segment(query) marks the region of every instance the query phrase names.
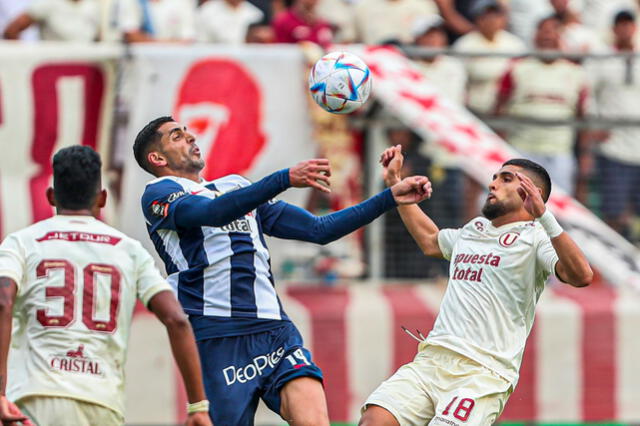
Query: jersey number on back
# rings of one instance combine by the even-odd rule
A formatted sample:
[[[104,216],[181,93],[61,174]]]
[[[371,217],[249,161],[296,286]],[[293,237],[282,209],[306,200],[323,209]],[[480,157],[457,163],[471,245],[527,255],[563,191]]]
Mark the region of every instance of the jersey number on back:
[[[120,295],[120,282],[121,276],[119,271],[115,266],[104,264],[89,264],[83,269],[82,308],[82,320],[89,330],[104,332],[113,332],[117,326],[117,317]],[[74,315],[75,310],[76,268],[67,260],[55,259],[51,260],[41,260],[36,269],[37,278],[47,278],[51,270],[62,270],[64,274],[64,286],[49,286],[45,288],[45,295],[46,299],[63,297],[64,301],[62,315],[49,315],[47,309],[39,309],[36,314],[38,322],[45,327],[66,327],[75,320]],[[109,315],[108,320],[96,320],[94,315],[96,305],[95,296],[96,278],[98,274],[108,277],[110,296]]]

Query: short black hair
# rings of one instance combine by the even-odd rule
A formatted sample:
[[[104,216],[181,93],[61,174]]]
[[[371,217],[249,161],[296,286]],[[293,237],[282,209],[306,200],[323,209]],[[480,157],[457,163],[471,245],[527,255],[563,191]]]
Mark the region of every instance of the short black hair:
[[[617,12],[614,18],[614,25],[617,25],[623,22],[635,22],[636,18],[635,14],[632,11],[628,10],[619,10],[621,11]]]
[[[159,127],[165,123],[175,121],[173,117],[169,116],[162,116],[151,121],[140,130],[136,137],[133,147],[134,157],[141,168],[150,173],[154,174],[147,159],[147,155],[151,146],[161,139],[161,135],[158,131]]]
[[[99,154],[90,147],[86,146],[75,145],[61,149],[53,156],[53,185],[54,195],[58,206],[65,209],[78,210],[87,209],[92,207],[100,189],[102,163]]]
[[[545,168],[539,164],[527,159],[519,158],[509,160],[502,165],[503,167],[509,165],[516,166],[521,168],[534,174],[538,178],[539,182],[538,183],[542,185],[542,196],[545,203],[548,201],[551,192],[552,186],[551,180],[549,175]]]

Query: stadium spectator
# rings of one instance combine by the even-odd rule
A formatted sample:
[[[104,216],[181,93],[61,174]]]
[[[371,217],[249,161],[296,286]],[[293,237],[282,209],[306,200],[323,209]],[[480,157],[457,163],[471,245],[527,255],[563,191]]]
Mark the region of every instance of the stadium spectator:
[[[24,12],[32,0],[0,0],[0,34],[4,34],[5,29],[9,23],[13,21],[16,17]],[[32,26],[20,33],[19,39],[33,41],[39,39],[37,26]]]
[[[428,174],[434,188],[434,192],[425,209],[431,217],[436,218],[443,226],[450,227],[458,226],[462,223],[464,212],[470,209],[472,201],[467,199],[467,194],[470,187],[455,158],[431,140],[426,139],[419,150],[431,160],[430,170]],[[438,55],[418,61],[418,65],[424,74],[446,98],[459,105],[464,105],[467,76],[463,63],[458,59],[443,55]],[[414,28],[415,44],[422,47],[438,49],[445,48],[448,41],[442,19],[435,14],[431,19],[422,21]],[[446,190],[437,191],[441,188],[446,188]],[[473,202],[474,212],[476,206]],[[406,161],[411,161],[409,156]]]
[[[247,29],[246,39],[246,43],[257,44],[268,44],[276,42],[275,35],[273,28],[271,25],[265,22],[257,22],[249,25]]]
[[[190,404],[187,425],[211,425],[196,345],[192,329],[169,285],[160,274],[153,259],[139,243],[97,219],[106,201],[106,191],[101,188],[101,163],[99,155],[89,147],[77,145],[60,150],[53,158],[53,186],[45,192],[49,203],[56,208],[56,215],[7,236],[0,248],[0,417],[6,425],[8,397],[37,425],[118,425],[124,423],[124,368],[134,307],[139,298],[166,327],[173,354],[182,375]],[[10,363],[7,368],[7,356],[11,345]],[[12,336],[12,315],[15,329]]]
[[[120,11],[120,25],[125,41],[130,43],[141,42],[189,42],[195,40],[196,36],[195,27],[195,5],[192,1],[178,0],[122,0]]]
[[[432,0],[360,0],[355,7],[355,27],[358,41],[368,44],[383,44],[391,41],[399,43],[411,43],[413,39],[411,32],[416,20],[439,13]]]
[[[51,41],[64,41],[93,42],[98,40],[101,20],[101,6],[99,0],[35,0],[27,6],[24,12],[13,19],[5,29],[3,36],[7,39],[18,39],[23,31],[34,25],[38,26],[41,39]]]
[[[603,49],[603,44],[596,32],[581,23],[579,13],[571,8],[569,0],[549,0],[558,18],[562,24],[561,37],[561,49],[566,52],[587,53]]]
[[[328,426],[329,422],[321,371],[314,363],[298,331],[283,310],[275,289],[264,234],[276,237],[325,244],[342,237],[367,224],[398,203],[422,201],[427,195],[424,188],[428,181],[425,177],[409,178],[358,205],[318,218],[306,210],[272,198],[290,187],[312,187],[328,193],[330,167],[327,159],[305,161],[291,168],[278,171],[252,184],[240,175],[229,175],[207,183],[199,174],[205,165],[194,136],[170,117],[161,117],[150,122],[139,132],[134,145],[134,155],[141,168],[157,177],[146,186],[141,202],[149,234],[165,264],[169,276],[193,325],[203,362],[205,389],[215,408],[211,413],[214,423],[220,425],[252,425],[259,398],[291,424]],[[248,370],[261,357],[270,357],[258,374]]]
[[[497,1],[485,1],[472,10],[473,19],[477,29],[463,36],[453,45],[453,49],[460,52],[487,53],[518,53],[525,51],[525,44],[518,38],[505,30],[507,18],[505,8]],[[492,57],[484,58],[470,58],[465,61],[468,76],[466,105],[474,112],[484,114],[493,112],[497,90],[497,83],[506,70],[510,61],[510,58]]]
[[[600,193],[601,211],[606,222],[625,237],[630,238],[632,221],[640,212],[640,197],[637,192],[640,185],[640,130],[636,127],[615,127],[605,133],[602,143],[597,147],[598,155],[598,169],[597,180]],[[589,68],[590,74],[594,80],[594,95],[599,115],[609,119],[621,119],[640,120],[640,64],[636,61],[629,61],[623,58],[609,58],[604,61],[594,61]],[[621,11],[615,15],[613,27],[614,39],[612,51],[633,53],[638,51],[636,15],[630,11]]]
[[[449,39],[451,43],[455,42],[459,37],[476,29],[474,23],[475,9],[482,6],[488,0],[434,0],[438,8],[441,15],[445,20],[447,29],[449,30]]]
[[[628,10],[636,13],[640,12],[638,0],[583,0],[583,7],[581,13],[582,22],[588,28],[596,32],[599,37],[608,42],[611,42],[611,24],[617,12],[624,10]]]
[[[196,25],[198,42],[220,43],[236,45],[245,43],[248,28],[250,24],[261,22],[264,18],[262,11],[246,0],[209,0],[199,7],[196,12]]]
[[[583,287],[590,284],[593,274],[589,264],[578,246],[561,227],[546,206],[551,190],[549,175],[541,166],[525,159],[511,159],[496,171],[488,187],[489,192],[480,217],[475,218],[461,228],[441,229],[416,206],[402,206],[398,209],[405,225],[426,256],[451,260],[450,276],[437,318],[427,337],[413,335],[420,343],[414,360],[401,367],[369,396],[363,405],[360,426],[397,425],[494,425],[497,421],[517,383],[527,338],[533,326],[535,307],[548,279],[552,274],[572,287]],[[402,155],[398,146],[386,150],[382,157],[386,185],[395,184],[401,177]]]
[[[355,17],[354,2],[350,0],[320,0],[317,7],[317,12],[319,17],[329,22],[333,27],[335,35],[335,41],[341,43],[347,43],[356,41]]]
[[[436,85],[440,91],[453,101],[460,104],[464,104],[466,83],[467,79],[465,67],[460,60],[449,56],[439,54],[425,58],[420,58],[417,63],[424,75]],[[436,14],[416,20],[412,32],[415,46],[434,49],[446,49],[448,45],[447,37],[443,19]]]
[[[553,13],[553,9],[548,1],[514,0],[509,0],[508,15],[509,13],[509,31],[523,40],[528,47],[532,47],[537,23],[543,18],[549,16]]]
[[[292,3],[287,9],[276,16],[273,22],[273,26],[277,42],[282,43],[296,43],[306,41],[313,42],[323,47],[327,47],[333,40],[333,30],[330,23],[320,18],[317,13],[317,8],[318,0],[290,0]]]
[[[501,80],[496,113],[536,119],[559,120],[570,120],[584,115],[588,93],[587,77],[583,68],[579,65],[564,59],[527,57],[513,62],[511,67]],[[507,140],[524,155],[546,168],[554,181],[567,192],[573,193],[576,168],[574,154],[574,145],[575,133],[569,125],[555,125],[515,124],[508,130]],[[555,15],[542,20],[538,25],[535,40],[535,47],[540,50],[559,51],[562,24]],[[585,171],[586,163],[581,162],[580,171]],[[579,149],[585,140],[581,135]]]

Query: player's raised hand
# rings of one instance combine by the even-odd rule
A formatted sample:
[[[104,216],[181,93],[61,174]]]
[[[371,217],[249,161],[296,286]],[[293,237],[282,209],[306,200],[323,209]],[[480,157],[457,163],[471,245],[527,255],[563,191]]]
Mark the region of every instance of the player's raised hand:
[[[413,176],[404,179],[391,187],[392,193],[397,204],[401,205],[418,203],[430,197],[432,193],[432,188],[431,183],[427,177],[421,176]]]
[[[535,218],[542,216],[546,209],[546,207],[542,197],[540,189],[536,186],[530,178],[522,173],[515,173],[520,182],[520,186],[518,191],[524,202],[524,208]]]
[[[400,145],[396,145],[396,146],[388,148],[381,154],[380,161],[383,167],[383,177],[385,184],[389,187],[401,181],[401,171],[403,164],[404,157],[403,156]]]
[[[330,182],[329,178],[331,174],[330,164],[328,159],[313,159],[301,162],[289,169],[290,184],[294,187],[312,187],[324,192],[330,193]]]
[[[19,409],[15,404],[7,399],[5,395],[0,395],[0,418],[3,426],[16,426],[20,425],[29,426],[33,426],[33,424]]]
[[[196,412],[189,415],[186,421],[185,426],[214,426],[211,420],[208,412]]]

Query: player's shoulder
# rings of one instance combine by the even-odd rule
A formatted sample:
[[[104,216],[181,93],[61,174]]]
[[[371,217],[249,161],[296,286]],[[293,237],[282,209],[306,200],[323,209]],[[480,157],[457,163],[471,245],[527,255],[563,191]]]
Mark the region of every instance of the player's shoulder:
[[[467,232],[474,232],[472,233],[480,232],[484,232],[488,229],[491,222],[486,218],[482,216],[479,216],[472,219],[462,226],[461,230]]]
[[[200,184],[184,178],[172,176],[167,176],[152,180],[146,184],[142,197],[143,204],[159,200],[163,200],[167,202],[171,202],[191,192],[196,186],[200,188]]]

